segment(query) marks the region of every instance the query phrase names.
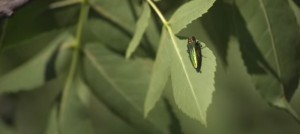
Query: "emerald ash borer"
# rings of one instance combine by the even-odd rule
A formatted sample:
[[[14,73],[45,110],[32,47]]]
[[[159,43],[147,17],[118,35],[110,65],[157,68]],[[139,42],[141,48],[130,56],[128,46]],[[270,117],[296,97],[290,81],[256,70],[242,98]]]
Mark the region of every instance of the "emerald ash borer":
[[[199,41],[193,36],[188,38],[187,50],[189,54],[189,57],[193,66],[196,70],[196,71],[201,73],[202,59],[202,53],[201,49],[203,48]]]

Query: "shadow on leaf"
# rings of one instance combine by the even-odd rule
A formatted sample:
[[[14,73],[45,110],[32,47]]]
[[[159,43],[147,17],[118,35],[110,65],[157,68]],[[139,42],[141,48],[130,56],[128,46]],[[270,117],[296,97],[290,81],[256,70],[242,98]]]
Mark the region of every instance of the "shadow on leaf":
[[[209,36],[212,40],[213,44],[215,47],[218,54],[221,59],[222,63],[226,66],[228,65],[227,56],[228,44],[231,31],[231,24],[229,11],[230,5],[227,4],[222,1],[216,1],[214,5],[209,11],[207,14],[205,14],[201,20],[203,26]]]

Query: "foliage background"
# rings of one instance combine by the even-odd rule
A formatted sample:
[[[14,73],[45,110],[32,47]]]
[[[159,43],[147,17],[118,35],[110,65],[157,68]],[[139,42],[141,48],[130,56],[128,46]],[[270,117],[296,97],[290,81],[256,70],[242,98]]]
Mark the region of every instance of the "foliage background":
[[[82,32],[78,35],[79,12],[81,8],[80,1],[72,0],[66,3],[53,4],[54,0],[33,0],[27,5],[16,11],[12,17],[1,20],[0,69],[0,134],[18,134],[59,134],[106,133],[110,134],[127,133],[131,134],[140,133],[148,133],[197,134],[201,133],[222,134],[266,133],[279,134],[283,133],[296,134],[300,132],[300,124],[290,113],[274,107],[268,104],[275,104],[267,98],[278,95],[274,89],[270,94],[265,95],[263,90],[256,87],[253,78],[257,70],[253,71],[251,67],[256,65],[257,56],[266,52],[262,50],[258,52],[254,49],[245,46],[259,46],[255,37],[260,36],[264,37],[266,26],[261,21],[253,19],[246,14],[257,11],[262,7],[248,2],[254,0],[216,0],[208,12],[188,25],[177,35],[188,36],[195,35],[211,49],[216,56],[217,64],[212,102],[207,111],[207,128],[198,120],[192,119],[180,110],[175,103],[172,93],[172,82],[168,80],[162,97],[146,119],[144,116],[144,105],[151,77],[152,68],[159,45],[160,40],[169,40],[169,36],[162,33],[163,25],[152,9],[149,24],[138,47],[129,60],[125,59],[126,51],[131,40],[135,34],[136,23],[142,13],[144,1],[132,0],[90,0],[90,6],[89,15]],[[286,39],[291,44],[284,44],[280,52],[291,54],[298,53],[295,59],[286,56],[284,67],[299,67],[299,42],[300,9],[298,0],[277,0],[271,2],[267,0],[256,0],[268,3],[266,9],[270,12],[271,24],[276,41]],[[299,81],[299,68],[287,76],[294,86],[284,94],[293,109],[300,114],[300,102]],[[188,1],[176,0],[162,0],[156,3],[166,18],[171,18],[172,14]],[[78,54],[78,64],[74,75],[70,82],[68,77],[75,49],[79,36],[82,46]],[[280,16],[271,16],[275,13],[288,12]],[[266,43],[262,47],[269,47]],[[243,5],[251,6],[247,8]],[[275,8],[279,6],[283,8]]]

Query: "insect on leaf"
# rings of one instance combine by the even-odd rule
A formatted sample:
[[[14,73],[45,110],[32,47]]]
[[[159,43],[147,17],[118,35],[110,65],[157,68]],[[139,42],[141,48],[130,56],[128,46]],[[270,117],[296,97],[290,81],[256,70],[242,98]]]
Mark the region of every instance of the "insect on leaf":
[[[206,113],[212,99],[212,94],[215,89],[214,82],[215,73],[216,69],[216,59],[214,55],[211,50],[207,47],[202,49],[203,56],[202,62],[202,66],[201,73],[197,73],[192,65],[191,66],[190,60],[186,51],[186,46],[181,44],[185,44],[188,42],[185,40],[180,40],[176,39],[178,46],[174,45],[173,51],[172,55],[174,58],[171,64],[171,76],[173,88],[174,98],[177,105],[184,113],[193,118],[196,119],[205,125],[207,124],[206,117]],[[201,42],[202,47],[207,45]]]

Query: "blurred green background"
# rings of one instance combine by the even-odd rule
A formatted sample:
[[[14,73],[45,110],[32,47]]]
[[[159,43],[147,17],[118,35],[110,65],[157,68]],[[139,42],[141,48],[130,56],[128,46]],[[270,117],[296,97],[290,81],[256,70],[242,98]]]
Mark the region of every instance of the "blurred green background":
[[[125,134],[156,134],[160,133],[179,134],[300,134],[300,124],[286,111],[270,106],[257,91],[245,64],[241,50],[241,43],[237,35],[233,33],[236,22],[243,24],[243,20],[233,20],[231,15],[240,15],[238,8],[234,3],[238,1],[242,4],[243,0],[216,0],[212,8],[200,18],[194,21],[178,34],[184,36],[195,36],[207,45],[214,53],[217,59],[217,70],[215,74],[215,89],[212,102],[207,112],[208,124],[207,128],[197,121],[189,117],[180,111],[174,102],[171,89],[171,81],[167,83],[165,92],[157,105],[147,118],[143,118],[143,106],[151,75],[152,67],[158,47],[163,26],[156,14],[152,11],[147,30],[138,48],[129,61],[124,58],[128,45],[134,34],[135,26],[137,20],[142,11],[142,0],[90,0],[90,9],[88,18],[82,32],[82,50],[79,55],[76,71],[72,84],[66,86],[74,49],[71,39],[76,38],[76,31],[80,9],[80,4],[73,0],[74,4],[58,6],[49,6],[58,1],[50,0],[32,0],[27,4],[17,10],[13,16],[1,19],[0,62],[0,134]],[[182,0],[161,0],[156,3],[167,19],[175,12],[174,11],[188,1]],[[293,109],[300,114],[300,89],[298,85],[291,98],[290,103]],[[298,34],[300,22],[300,8],[298,0],[286,1],[298,22]],[[9,79],[7,75],[12,72],[16,72]],[[282,24],[283,28],[290,24]],[[299,67],[299,61],[294,65]],[[295,83],[300,83],[298,77]],[[299,43],[292,45],[299,46]]]

